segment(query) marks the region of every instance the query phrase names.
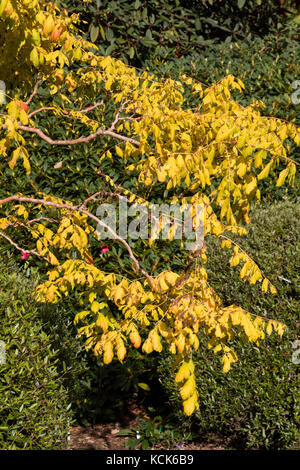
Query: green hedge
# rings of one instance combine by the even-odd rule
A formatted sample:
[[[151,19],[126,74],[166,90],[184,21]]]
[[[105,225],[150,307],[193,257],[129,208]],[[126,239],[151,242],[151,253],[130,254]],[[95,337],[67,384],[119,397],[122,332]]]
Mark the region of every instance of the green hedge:
[[[233,345],[240,359],[227,374],[222,373],[220,357],[207,349],[207,341],[202,337],[199,352],[195,355],[197,384],[200,396],[200,408],[194,417],[187,419],[181,409],[181,400],[176,386],[173,381],[172,358],[170,354],[165,354],[159,365],[160,381],[167,398],[173,404],[175,424],[178,429],[192,428],[198,435],[206,439],[213,435],[228,438],[232,447],[268,449],[286,449],[299,445],[299,408],[300,398],[297,372],[299,365],[292,362],[293,344],[298,335],[300,303],[299,261],[300,257],[299,230],[300,206],[294,203],[287,201],[274,205],[260,205],[254,213],[248,237],[238,242],[254,259],[259,260],[260,267],[278,289],[278,295],[262,294],[259,286],[251,286],[239,279],[238,269],[229,267],[229,253],[224,252],[214,240],[208,241],[208,275],[211,284],[221,296],[224,305],[237,304],[256,314],[284,321],[289,328],[282,338],[271,335],[257,347],[241,346],[237,340]]]
[[[56,354],[51,344],[51,338],[43,331],[37,306],[33,299],[31,294],[34,284],[29,278],[36,278],[36,274],[31,270],[21,272],[13,261],[6,254],[5,261],[0,261],[0,339],[5,346],[6,353],[0,364],[0,449],[18,450],[37,449],[64,449],[67,445],[67,436],[69,431],[70,413],[70,407],[65,389],[61,386],[61,381],[56,368]]]
[[[300,125],[300,104],[292,103],[292,94],[296,91],[291,85],[300,78],[300,16],[299,19],[264,37],[249,41],[225,42],[206,46],[202,53],[194,52],[184,57],[177,58],[166,50],[162,58],[154,57],[144,62],[145,69],[154,73],[158,76],[170,76],[174,79],[179,79],[181,74],[185,74],[202,83],[206,87],[221,79],[229,73],[242,80],[245,86],[242,94],[236,91],[232,93],[233,97],[239,104],[246,106],[256,101],[263,101],[264,106],[259,107],[261,114],[267,116],[273,116]],[[286,193],[291,197],[297,197],[298,178],[294,188],[284,186],[277,188],[275,178],[273,186],[264,181],[261,185],[262,197],[274,200],[280,200]],[[291,142],[289,156],[300,163],[300,148]],[[200,106],[194,94],[186,97],[190,106],[195,107]]]
[[[248,105],[257,100],[263,100],[267,108],[261,110],[262,114],[274,116],[300,124],[300,104],[296,105],[292,103],[291,96],[294,91],[291,84],[300,78],[300,22],[294,22],[264,37],[250,41],[224,42],[205,47],[202,53],[193,52],[183,57],[170,56],[165,50],[165,58],[151,58],[143,64],[146,69],[159,75],[170,75],[176,79],[183,73],[190,76],[208,86],[230,73],[244,81],[245,87],[242,95],[238,92],[233,93],[241,105]],[[192,105],[197,105],[197,102],[191,102]]]
[[[178,55],[188,55],[191,49],[201,52],[207,44],[227,38],[235,40],[255,35],[265,35],[271,28],[286,20],[286,12],[277,0],[231,0],[227,1],[219,0],[204,0],[187,2],[182,0],[136,0],[132,2],[125,0],[94,0],[89,3],[84,3],[80,0],[55,0],[58,5],[65,8],[71,13],[79,13],[81,20],[80,28],[87,34],[88,38],[98,45],[102,54],[117,57],[136,66],[141,66],[146,59],[155,55],[162,49],[167,49],[170,53],[175,50]]]

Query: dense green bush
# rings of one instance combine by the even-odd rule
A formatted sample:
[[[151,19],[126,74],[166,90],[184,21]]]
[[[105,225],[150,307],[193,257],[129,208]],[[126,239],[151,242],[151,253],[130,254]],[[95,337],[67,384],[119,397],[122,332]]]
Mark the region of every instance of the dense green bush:
[[[300,104],[294,104],[291,97],[295,90],[291,85],[300,78],[300,25],[299,21],[294,21],[261,39],[257,38],[251,41],[224,42],[205,47],[203,54],[195,52],[184,57],[176,58],[173,53],[173,60],[166,49],[164,58],[153,58],[145,61],[144,67],[158,76],[170,76],[175,80],[183,74],[192,77],[207,86],[221,79],[227,74],[231,74],[241,79],[246,86],[242,93],[233,91],[233,97],[242,105],[247,106],[254,102],[262,101],[258,108],[263,116],[274,116],[300,125]],[[267,185],[263,181],[262,186],[262,196],[273,200],[280,199],[287,193],[294,198],[297,194],[297,181],[294,188],[278,187],[274,184],[265,191]],[[300,163],[300,148],[291,143],[290,148],[290,157]],[[188,102],[191,107],[196,107],[200,104],[196,100],[194,95],[190,95]]]
[[[203,30],[205,35],[223,38],[229,37],[234,38],[244,37],[254,35],[265,35],[271,27],[282,21],[285,13],[289,12],[292,7],[297,7],[290,1],[270,0],[225,0],[188,0],[181,4],[186,8],[191,8],[196,14],[204,16]]]
[[[56,368],[56,353],[53,349],[49,336],[43,331],[37,306],[32,297],[33,282],[29,279],[37,276],[31,269],[21,272],[10,257],[9,263],[0,263],[0,306],[1,310],[0,329],[0,340],[5,344],[6,356],[0,365],[0,394],[1,398],[0,413],[0,449],[22,450],[27,449],[61,449],[66,448],[69,429],[70,415],[70,407],[65,389],[61,386],[61,380]]]
[[[127,63],[141,66],[145,58],[149,57],[163,46],[183,53],[187,52],[191,45],[197,50],[201,50],[205,41],[201,33],[201,23],[194,12],[190,9],[183,9],[178,0],[174,2],[167,0],[163,2],[156,0],[127,2],[128,0],[113,1],[107,0],[85,4],[76,0],[61,0],[56,3],[71,12],[79,13],[81,21],[80,26],[83,31],[88,34],[89,39],[96,43],[99,48],[101,54],[119,57]]]
[[[58,362],[56,366],[62,377],[62,382],[68,394],[68,399],[71,404],[72,413],[77,423],[82,424],[93,423],[101,421],[112,421],[118,418],[126,402],[134,393],[139,392],[143,393],[143,375],[157,366],[155,360],[152,356],[143,360],[138,360],[141,354],[135,350],[130,352],[129,357],[121,364],[115,360],[110,366],[101,364],[101,360],[97,361],[92,353],[85,351],[82,340],[76,336],[76,328],[73,323],[74,313],[71,306],[69,310],[66,305],[67,301],[56,306],[44,305],[40,310],[43,323],[43,328],[51,338],[53,347],[58,350],[57,354]],[[74,303],[74,295],[70,304]],[[55,314],[55,322],[52,321]]]
[[[292,87],[292,83],[300,78],[300,65],[299,61],[300,49],[300,23],[294,22],[266,36],[262,39],[258,38],[252,41],[238,41],[234,43],[223,42],[206,47],[202,54],[193,52],[184,57],[176,58],[173,54],[173,60],[159,58],[147,60],[144,65],[146,69],[159,75],[170,75],[175,79],[180,77],[183,73],[190,76],[208,86],[221,79],[227,74],[231,74],[241,79],[246,84],[242,95],[238,92],[234,95],[242,105],[248,105],[257,100],[263,100],[265,108],[260,109],[263,115],[274,116],[300,124],[300,105],[292,104],[291,95],[295,91]],[[192,104],[197,105],[197,101]]]
[[[90,3],[85,3],[80,0],[55,0],[60,7],[65,7],[70,13],[75,12],[80,14],[82,30],[89,34],[90,39],[98,45],[102,54],[118,57],[136,66],[141,66],[145,59],[159,54],[161,50],[176,51],[177,56],[187,55],[192,48],[196,51],[201,52],[206,44],[216,40],[244,38],[252,34],[265,35],[271,27],[285,20],[284,16],[286,12],[277,0],[231,0],[225,2],[221,0],[197,1],[186,2],[178,0],[173,1],[167,0],[136,0],[132,2],[125,0],[114,1],[108,0],[94,0]]]
[[[274,337],[269,338],[257,347],[234,345],[240,360],[227,375],[220,371],[218,356],[208,350],[204,338],[197,354],[197,383],[200,396],[200,409],[193,418],[187,420],[181,410],[181,399],[174,383],[171,369],[172,357],[166,354],[159,366],[161,384],[168,398],[173,404],[177,428],[193,428],[200,437],[207,438],[213,434],[232,439],[230,445],[266,449],[285,449],[299,444],[299,382],[297,376],[298,365],[292,362],[293,347],[299,325],[300,302],[299,267],[295,261],[300,256],[299,231],[299,205],[286,201],[276,205],[259,206],[254,213],[248,237],[238,243],[253,257],[260,260],[260,267],[278,289],[278,294],[274,297],[264,294],[262,297],[257,288],[241,282],[237,272],[233,274],[228,262],[229,258],[214,241],[208,242],[208,273],[211,284],[221,295],[225,305],[236,304],[258,315],[274,318],[285,322],[288,327],[281,340]]]

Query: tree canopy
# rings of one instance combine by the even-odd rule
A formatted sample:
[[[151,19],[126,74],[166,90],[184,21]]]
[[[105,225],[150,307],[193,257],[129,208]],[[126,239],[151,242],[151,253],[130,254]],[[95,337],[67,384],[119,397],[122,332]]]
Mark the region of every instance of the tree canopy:
[[[262,292],[276,294],[276,290],[258,266],[229,235],[234,234],[245,235],[250,221],[251,205],[260,201],[260,181],[265,179],[272,184],[269,174],[275,174],[280,160],[286,167],[277,176],[277,185],[294,182],[297,165],[290,156],[290,141],[300,144],[300,130],[294,124],[260,114],[261,102],[244,107],[232,99],[231,90],[243,91],[244,83],[230,74],[208,88],[183,74],[179,82],[168,78],[159,80],[152,74],[138,70],[109,56],[103,57],[94,44],[83,39],[77,27],[78,17],[48,2],[33,0],[0,0],[0,34],[1,40],[0,69],[6,88],[6,103],[1,105],[0,121],[1,187],[1,208],[0,231],[1,241],[22,253],[23,258],[35,259],[46,279],[34,292],[39,302],[58,302],[74,291],[78,293],[80,307],[74,322],[80,323],[79,334],[86,337],[85,345],[107,364],[116,356],[122,362],[132,346],[148,354],[166,347],[174,354],[175,380],[179,385],[185,413],[190,416],[199,406],[192,352],[199,347],[198,335],[206,335],[208,347],[221,354],[222,370],[227,373],[237,357],[230,343],[236,337],[256,344],[273,331],[282,334],[285,328],[281,321],[252,314],[235,305],[223,306],[220,298],[209,285],[205,268],[206,258],[206,242],[189,251],[185,250],[183,241],[174,241],[176,230],[183,228],[174,217],[159,217],[155,224],[156,236],[167,226],[169,240],[161,241],[154,237],[132,242],[119,234],[100,217],[95,215],[97,206],[108,201],[116,205],[120,201],[138,204],[149,211],[156,202],[191,207],[194,231],[202,222],[195,216],[197,207],[203,207],[204,237],[216,237],[224,249],[231,250],[231,267],[240,266],[240,278],[253,284],[261,283]],[[114,240],[108,264],[99,258],[100,244],[97,226],[109,231]],[[181,261],[172,269],[165,269],[165,258],[174,244]],[[192,94],[198,98],[198,107],[190,109],[188,97]]]

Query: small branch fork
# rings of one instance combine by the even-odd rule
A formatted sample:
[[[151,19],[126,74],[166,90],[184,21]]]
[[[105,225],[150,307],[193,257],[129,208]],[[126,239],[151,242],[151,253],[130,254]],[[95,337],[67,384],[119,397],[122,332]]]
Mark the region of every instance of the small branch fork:
[[[129,101],[128,100],[121,103],[121,104],[110,127],[107,129],[98,128],[94,133],[90,134],[86,137],[82,136],[76,139],[62,140],[57,140],[53,139],[44,133],[40,128],[23,125],[19,122],[18,125],[18,129],[25,132],[36,134],[44,141],[51,145],[65,146],[72,145],[76,145],[82,143],[86,143],[102,135],[105,136],[109,136],[121,141],[130,143],[138,147],[140,146],[140,142],[137,140],[114,132],[115,127],[120,120],[125,119],[120,117],[120,115]],[[74,112],[83,114],[93,110],[104,104],[104,100],[101,101],[82,110],[74,110]],[[35,115],[43,111],[56,109],[52,107],[44,106],[36,110],[35,110],[28,114],[28,118],[31,118]],[[32,93],[26,102],[28,106],[37,93],[38,87],[41,82],[39,77]],[[62,110],[64,115],[71,116],[70,112]],[[1,129],[7,129],[7,125],[3,124]]]

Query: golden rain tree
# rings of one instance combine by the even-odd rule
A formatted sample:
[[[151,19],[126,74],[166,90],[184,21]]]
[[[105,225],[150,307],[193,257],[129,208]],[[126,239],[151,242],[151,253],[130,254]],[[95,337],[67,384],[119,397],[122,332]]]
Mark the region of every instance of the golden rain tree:
[[[297,165],[290,156],[290,141],[300,144],[300,129],[293,124],[275,118],[262,116],[259,110],[262,102],[243,107],[231,98],[231,90],[244,90],[243,82],[230,75],[208,88],[183,75],[179,82],[169,78],[158,80],[154,75],[132,68],[111,57],[102,57],[94,45],[83,39],[78,28],[78,17],[60,10],[51,3],[37,0],[0,0],[0,78],[6,84],[6,95],[0,106],[1,206],[0,230],[1,242],[46,264],[47,277],[34,293],[39,302],[57,302],[74,291],[78,292],[82,308],[73,319],[79,326],[78,333],[86,338],[84,346],[108,364],[116,357],[123,362],[130,347],[139,348],[146,354],[168,348],[174,356],[176,376],[185,413],[190,416],[199,407],[193,353],[199,346],[199,335],[206,335],[208,347],[221,354],[222,371],[227,372],[238,357],[230,345],[235,337],[257,344],[273,331],[282,336],[285,327],[280,321],[254,315],[235,305],[224,307],[220,298],[209,285],[205,268],[206,245],[185,254],[185,264],[180,272],[164,269],[164,261],[158,256],[157,267],[159,274],[148,271],[129,241],[117,234],[91,207],[100,202],[123,199],[151,209],[156,188],[163,186],[168,202],[183,207],[187,204],[204,207],[204,237],[216,237],[224,249],[231,250],[230,265],[240,267],[240,278],[253,284],[260,283],[263,293],[276,294],[276,290],[257,265],[232,238],[231,234],[245,235],[250,218],[250,205],[260,200],[259,183],[275,171],[281,161],[285,168],[277,173],[277,186],[294,183]],[[101,176],[104,184],[95,192],[80,200],[40,189],[37,174],[54,153],[59,160],[54,167],[59,170],[63,165],[74,172],[74,164],[67,157],[79,146],[87,152],[86,167]],[[131,266],[129,274],[115,260],[115,269],[106,272],[93,257],[93,247],[99,243],[96,225],[106,229],[127,254]],[[137,178],[132,186],[117,183],[100,168],[106,162],[117,162],[129,182],[135,173]],[[178,224],[177,220],[160,217],[156,226],[157,234],[168,224],[168,245],[172,244]],[[190,109],[186,97],[188,92],[196,96],[199,104],[196,109]],[[142,242],[145,249],[154,250],[158,240],[152,237]],[[94,169],[92,155],[97,152],[98,169]],[[194,216],[192,228],[197,229],[198,219]],[[65,186],[69,181],[64,172]]]

